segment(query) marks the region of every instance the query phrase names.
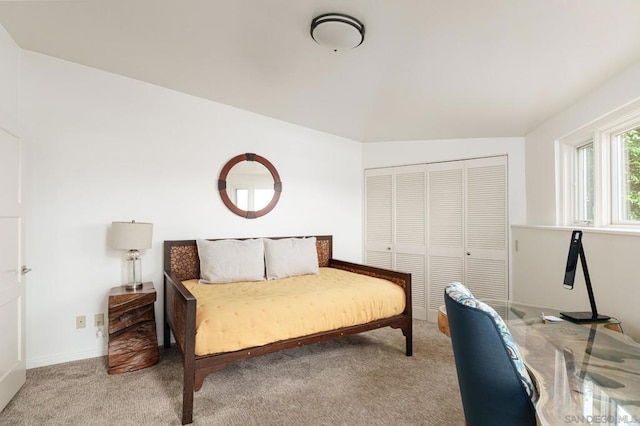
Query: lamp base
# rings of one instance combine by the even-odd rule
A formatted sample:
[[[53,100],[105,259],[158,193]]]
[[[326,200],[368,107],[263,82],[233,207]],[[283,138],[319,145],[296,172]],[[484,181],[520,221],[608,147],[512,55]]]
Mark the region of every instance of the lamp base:
[[[132,283],[128,283],[123,285],[127,291],[135,291],[140,289],[143,287],[143,283],[141,282],[136,282],[138,283],[133,282]]]
[[[597,314],[595,317],[592,312],[560,312],[561,317],[570,321],[578,323],[586,322],[588,323],[602,321],[606,321],[610,319],[610,317],[605,315]]]

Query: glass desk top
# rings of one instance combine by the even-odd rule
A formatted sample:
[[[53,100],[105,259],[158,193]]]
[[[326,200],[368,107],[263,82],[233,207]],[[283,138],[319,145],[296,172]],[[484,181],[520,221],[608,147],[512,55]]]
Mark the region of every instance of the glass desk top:
[[[541,320],[542,311],[546,315],[561,316],[557,310],[532,306],[506,301],[484,300],[502,316],[520,350],[525,363],[533,374],[541,396],[535,407],[542,424],[556,425],[561,424],[605,424],[640,425],[640,345],[627,336],[606,327],[620,323],[616,320],[590,324],[578,324],[567,321],[553,322]]]

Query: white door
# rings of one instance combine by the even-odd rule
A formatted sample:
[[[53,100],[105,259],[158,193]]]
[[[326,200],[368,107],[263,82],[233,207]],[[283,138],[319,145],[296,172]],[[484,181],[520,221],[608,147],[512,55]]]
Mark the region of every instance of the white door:
[[[508,255],[507,157],[499,157],[457,161],[428,165],[428,245],[427,249],[428,293],[429,298],[427,318],[431,321],[436,321],[439,306],[444,303],[444,289],[451,281],[459,281],[466,285],[477,298],[484,299],[508,299]]]
[[[0,128],[0,334],[2,338],[0,346],[0,410],[4,408],[26,381],[24,323],[25,289],[21,269],[21,233],[22,221],[20,183],[20,139]]]
[[[437,321],[438,308],[444,303],[444,287],[454,281],[463,282],[464,269],[464,161],[428,164],[428,243],[427,247],[428,295],[428,320],[433,322]]]
[[[412,317],[418,319],[427,320],[427,299],[425,271],[426,267],[425,255],[426,251],[426,165],[415,165],[394,168],[394,216],[395,220],[393,254],[394,252],[394,269],[403,272],[412,273]]]
[[[393,172],[392,168],[365,170],[365,264],[386,269],[392,269],[393,265],[392,249],[393,239]]]
[[[507,166],[506,157],[498,157],[469,160],[465,161],[466,173],[465,245],[465,284],[478,299],[508,299],[508,246]]]
[[[365,170],[365,264],[412,274],[412,313],[414,318],[426,320],[426,301],[427,297],[425,272],[426,230],[425,212],[426,208],[426,165],[418,165],[390,168]]]

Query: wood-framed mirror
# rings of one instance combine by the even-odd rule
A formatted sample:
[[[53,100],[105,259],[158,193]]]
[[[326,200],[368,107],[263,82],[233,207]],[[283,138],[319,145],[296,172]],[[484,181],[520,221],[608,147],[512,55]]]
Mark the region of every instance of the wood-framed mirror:
[[[239,216],[251,219],[263,216],[272,211],[278,202],[282,191],[282,183],[275,167],[264,157],[251,153],[246,153],[234,157],[225,164],[220,173],[218,183],[218,189],[223,202],[228,209]]]

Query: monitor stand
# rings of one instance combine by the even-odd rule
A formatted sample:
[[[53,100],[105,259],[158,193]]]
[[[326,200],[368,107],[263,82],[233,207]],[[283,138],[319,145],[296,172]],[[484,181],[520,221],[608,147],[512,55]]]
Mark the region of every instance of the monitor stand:
[[[610,319],[610,317],[605,315],[598,314],[594,314],[591,312],[584,311],[586,312],[560,312],[560,314],[563,318],[577,323],[588,322],[606,321]]]

